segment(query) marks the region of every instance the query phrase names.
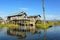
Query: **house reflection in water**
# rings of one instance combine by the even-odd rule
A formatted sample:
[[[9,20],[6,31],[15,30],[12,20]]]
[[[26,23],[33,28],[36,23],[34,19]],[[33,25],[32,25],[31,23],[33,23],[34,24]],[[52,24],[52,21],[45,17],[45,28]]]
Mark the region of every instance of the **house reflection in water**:
[[[9,23],[18,24],[19,24],[21,28],[30,30],[31,29],[35,29],[35,24],[38,19],[39,21],[41,16],[40,15],[34,16],[26,16],[28,15],[24,12],[20,12],[20,13],[16,15],[10,16],[7,17],[7,20],[9,20]]]

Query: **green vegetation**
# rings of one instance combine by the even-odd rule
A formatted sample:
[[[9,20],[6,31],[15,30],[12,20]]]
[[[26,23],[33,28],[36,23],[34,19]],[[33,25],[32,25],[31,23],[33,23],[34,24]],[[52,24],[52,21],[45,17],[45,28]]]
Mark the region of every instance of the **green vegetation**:
[[[17,24],[5,23],[7,24],[0,24],[0,28],[6,27],[11,28],[18,28],[20,26]],[[46,24],[46,28],[49,28],[53,25],[60,25],[60,21],[47,21]],[[35,27],[36,25],[36,28],[44,29],[45,28],[44,25],[43,21],[37,21]],[[25,23],[27,24],[26,21]]]
[[[54,25],[60,25],[60,21],[47,21],[46,24],[46,28],[49,28]],[[43,21],[41,22],[38,21],[36,24],[36,27],[39,28],[44,29],[45,28],[44,25]]]
[[[44,29],[45,28],[43,23],[39,24],[36,24],[36,27],[39,28]],[[48,25],[46,22],[46,28],[50,28],[52,25],[49,23]]]
[[[54,25],[60,25],[60,21],[55,21],[53,22],[54,21],[48,23],[52,23]]]
[[[6,27],[11,28],[18,28],[20,26],[17,24],[0,24],[0,28]]]

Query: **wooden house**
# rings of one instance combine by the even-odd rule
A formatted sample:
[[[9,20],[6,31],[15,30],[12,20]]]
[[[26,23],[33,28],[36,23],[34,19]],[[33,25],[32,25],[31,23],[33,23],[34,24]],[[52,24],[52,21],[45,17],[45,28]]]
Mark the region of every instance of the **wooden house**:
[[[9,23],[17,24],[21,25],[19,26],[22,27],[24,29],[33,29],[31,28],[35,29],[35,23],[38,19],[39,21],[41,16],[40,15],[34,16],[26,16],[28,15],[24,12],[20,12],[19,14],[10,16],[7,17],[7,20],[9,20]]]

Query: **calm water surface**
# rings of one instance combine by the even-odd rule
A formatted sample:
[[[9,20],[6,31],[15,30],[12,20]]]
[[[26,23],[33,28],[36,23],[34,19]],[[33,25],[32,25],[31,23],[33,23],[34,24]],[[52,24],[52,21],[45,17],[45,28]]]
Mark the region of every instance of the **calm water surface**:
[[[4,29],[0,29],[0,40],[43,40],[44,35],[44,31],[42,30],[41,29],[41,33],[38,33],[32,34],[28,32],[27,33],[27,37],[25,38],[21,38],[16,36],[12,36],[7,34],[7,28],[2,28]],[[54,26],[52,27],[48,29],[47,28],[46,36],[47,40],[60,40],[60,26]]]

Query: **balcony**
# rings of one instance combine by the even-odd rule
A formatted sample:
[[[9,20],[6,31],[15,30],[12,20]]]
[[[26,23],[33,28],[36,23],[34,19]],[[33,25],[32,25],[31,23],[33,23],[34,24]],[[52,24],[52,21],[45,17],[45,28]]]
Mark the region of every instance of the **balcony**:
[[[17,20],[26,19],[28,18],[12,18],[9,20]]]

